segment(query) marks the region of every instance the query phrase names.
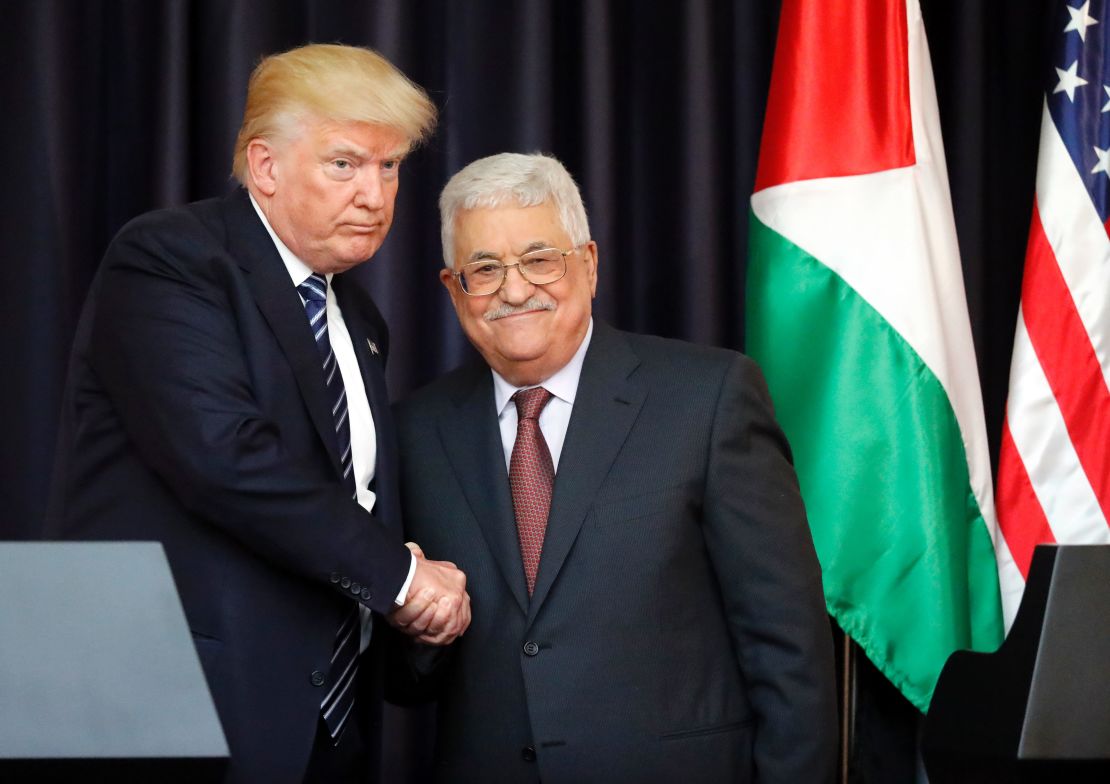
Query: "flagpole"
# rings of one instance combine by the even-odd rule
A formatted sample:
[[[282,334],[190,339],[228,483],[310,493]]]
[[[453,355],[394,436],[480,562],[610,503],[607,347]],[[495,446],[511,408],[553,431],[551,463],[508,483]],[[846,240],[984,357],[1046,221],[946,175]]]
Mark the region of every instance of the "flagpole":
[[[840,726],[841,746],[840,784],[848,784],[851,753],[854,747],[856,700],[857,696],[856,671],[856,652],[857,648],[848,634],[842,634],[842,669],[841,678],[842,690]]]

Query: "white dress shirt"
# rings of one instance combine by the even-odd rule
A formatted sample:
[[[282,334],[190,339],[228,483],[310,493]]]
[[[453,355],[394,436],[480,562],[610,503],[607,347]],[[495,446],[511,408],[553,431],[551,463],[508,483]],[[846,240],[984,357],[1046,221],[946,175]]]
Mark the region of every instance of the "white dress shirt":
[[[350,433],[352,441],[352,466],[357,502],[368,512],[372,512],[377,495],[368,488],[376,471],[376,431],[367,395],[351,339],[331,285],[332,274],[327,274],[326,316],[330,341],[346,392]],[[312,275],[312,270],[291,251],[275,233],[252,195],[251,203],[274,243],[296,288]],[[360,603],[362,627],[362,651],[368,646],[371,630],[371,610]],[[415,572],[416,558],[411,556],[409,573],[395,601],[397,605],[403,604]]]
[[[541,412],[538,422],[551,456],[554,468],[557,472],[579,382],[584,359],[592,336],[593,322],[591,318],[583,341],[569,362],[540,385],[554,395]],[[498,417],[506,468],[508,472],[513,447],[515,442],[518,419],[517,409],[511,398],[517,391],[531,387],[515,387],[493,370],[495,407]]]

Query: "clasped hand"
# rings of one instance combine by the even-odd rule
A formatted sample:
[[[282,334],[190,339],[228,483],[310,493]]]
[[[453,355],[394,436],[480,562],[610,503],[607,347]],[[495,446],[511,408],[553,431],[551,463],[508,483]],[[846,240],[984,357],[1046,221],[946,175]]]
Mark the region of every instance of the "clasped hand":
[[[445,561],[431,561],[426,559],[422,550],[415,543],[406,543],[417,559],[416,569],[404,605],[393,611],[389,617],[391,624],[420,642],[435,645],[447,645],[466,630],[471,620],[470,599],[465,589],[467,576],[453,563]]]

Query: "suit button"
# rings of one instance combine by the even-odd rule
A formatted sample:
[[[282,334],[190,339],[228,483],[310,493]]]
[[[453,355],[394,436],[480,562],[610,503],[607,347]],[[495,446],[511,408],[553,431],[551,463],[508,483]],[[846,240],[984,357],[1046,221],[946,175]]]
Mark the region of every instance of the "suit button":
[[[522,748],[522,757],[524,761],[529,762],[534,762],[536,759],[536,752],[534,746],[526,746]]]
[[[531,657],[537,655],[540,649],[538,644],[533,641],[528,641],[523,645],[523,650],[526,655]],[[534,748],[533,753],[534,755]]]
[[[326,678],[325,674],[321,671],[315,669],[310,676],[310,680],[313,686],[319,687],[324,685]]]
[[[356,582],[352,582],[350,589],[351,593],[355,595],[359,595],[362,589],[361,583]]]
[[[343,577],[340,582],[341,588],[346,589],[351,586],[351,579],[348,577]]]
[[[371,591],[367,588],[363,588],[360,595],[363,600],[367,601],[371,600],[372,596]]]
[[[338,573],[332,572],[329,577],[331,584],[338,584],[340,581],[340,576]]]

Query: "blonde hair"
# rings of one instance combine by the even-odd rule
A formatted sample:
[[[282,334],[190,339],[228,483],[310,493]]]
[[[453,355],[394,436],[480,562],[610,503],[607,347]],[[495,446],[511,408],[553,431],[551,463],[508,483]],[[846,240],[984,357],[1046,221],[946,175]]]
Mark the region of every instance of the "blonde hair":
[[[312,118],[341,122],[362,122],[386,127],[398,131],[408,139],[411,149],[430,135],[436,123],[436,109],[426,93],[377,52],[364,48],[333,44],[311,44],[263,58],[250,77],[243,119],[236,142],[233,163],[233,175],[245,186],[247,178],[247,147],[251,140],[261,138],[269,140],[288,139],[295,135],[299,123]]]
[[[578,186],[561,162],[549,155],[539,154],[501,153],[476,160],[457,172],[443,188],[439,201],[444,262],[448,269],[453,269],[453,242],[456,218],[460,210],[509,206],[530,207],[550,202],[554,205],[562,226],[576,247],[591,240],[587,216]]]

